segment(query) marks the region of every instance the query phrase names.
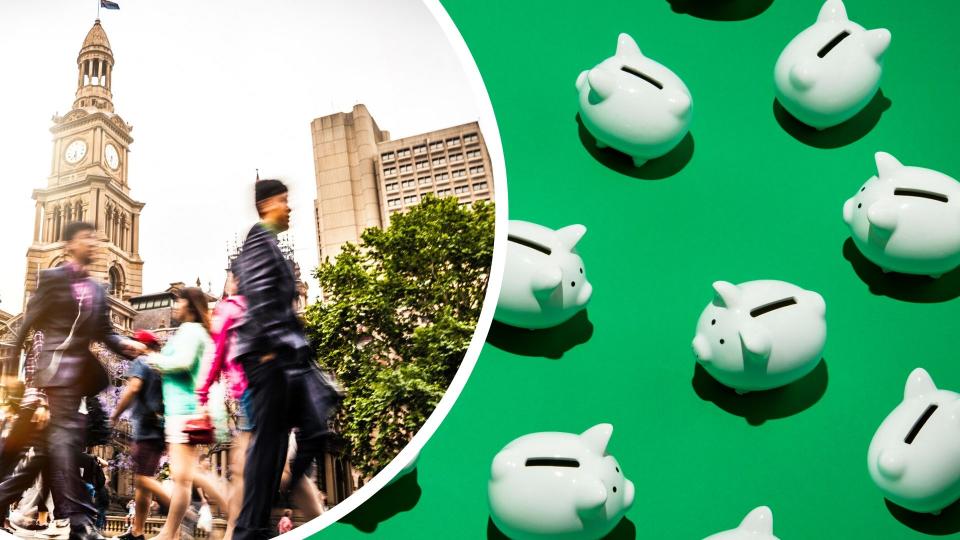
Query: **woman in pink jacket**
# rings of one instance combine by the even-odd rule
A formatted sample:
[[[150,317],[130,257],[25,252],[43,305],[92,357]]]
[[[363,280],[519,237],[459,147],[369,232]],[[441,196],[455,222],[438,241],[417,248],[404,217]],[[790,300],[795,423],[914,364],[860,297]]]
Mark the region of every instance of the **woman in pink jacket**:
[[[215,353],[204,381],[196,390],[200,405],[205,408],[208,402],[210,387],[224,375],[226,379],[226,395],[240,403],[237,415],[237,426],[239,433],[230,451],[231,483],[228,500],[228,526],[223,540],[231,540],[243,496],[243,473],[246,451],[253,427],[250,420],[246,396],[247,381],[241,365],[235,361],[231,346],[235,340],[235,327],[241,322],[246,310],[246,300],[237,294],[237,284],[232,272],[228,270],[223,296],[213,310],[210,333],[215,345]]]

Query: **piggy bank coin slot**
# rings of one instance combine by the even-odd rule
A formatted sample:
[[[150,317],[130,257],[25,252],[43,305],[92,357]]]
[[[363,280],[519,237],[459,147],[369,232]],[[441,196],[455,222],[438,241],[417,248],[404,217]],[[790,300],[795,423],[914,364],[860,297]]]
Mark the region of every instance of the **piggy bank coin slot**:
[[[834,48],[843,40],[851,34],[847,31],[842,31],[823,47],[818,51],[817,55],[819,58],[823,58]]]
[[[903,441],[907,444],[912,444],[913,441],[919,433],[925,424],[937,409],[939,405],[931,404],[917,420]]]
[[[551,255],[552,249],[548,247],[533,241],[523,238],[516,236],[508,235],[508,241],[519,244],[543,253],[547,255]]]
[[[939,193],[916,189],[904,188],[896,188],[894,192],[894,196],[905,196],[925,198],[937,201],[944,203],[948,203],[949,199],[946,195]]]
[[[575,459],[565,458],[527,458],[525,465],[528,467],[556,467],[579,468],[580,466],[579,461]]]
[[[795,297],[790,297],[759,306],[750,311],[750,315],[755,318],[775,310],[797,304]]]
[[[657,89],[662,90],[663,88],[663,84],[651,77],[629,66],[622,66],[621,71],[628,73],[641,79],[656,87]]]

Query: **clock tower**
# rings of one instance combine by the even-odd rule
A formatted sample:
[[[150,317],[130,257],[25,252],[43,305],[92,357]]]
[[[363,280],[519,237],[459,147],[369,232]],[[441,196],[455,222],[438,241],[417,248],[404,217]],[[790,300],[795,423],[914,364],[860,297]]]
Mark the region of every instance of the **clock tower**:
[[[92,277],[108,285],[113,323],[121,330],[129,330],[136,313],[126,300],[142,293],[142,260],[138,253],[139,216],[144,204],[129,197],[128,162],[132,126],[115,113],[112,92],[114,57],[106,34],[98,18],[85,38],[77,60],[77,89],[71,111],[62,116],[54,116],[51,130],[53,142],[51,169],[46,188],[33,190],[36,207],[34,238],[28,250],[25,286],[25,303],[36,287],[39,271],[63,264],[66,255],[63,232],[67,224],[74,221],[86,221],[95,225],[101,244],[89,269]]]

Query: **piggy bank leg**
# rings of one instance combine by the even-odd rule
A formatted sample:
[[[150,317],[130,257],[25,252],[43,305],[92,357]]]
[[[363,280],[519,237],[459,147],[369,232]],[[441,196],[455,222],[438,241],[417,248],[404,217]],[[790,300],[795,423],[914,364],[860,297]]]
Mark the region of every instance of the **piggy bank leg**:
[[[634,165],[634,166],[638,168],[643,166],[648,160],[644,158],[635,156],[632,157]]]

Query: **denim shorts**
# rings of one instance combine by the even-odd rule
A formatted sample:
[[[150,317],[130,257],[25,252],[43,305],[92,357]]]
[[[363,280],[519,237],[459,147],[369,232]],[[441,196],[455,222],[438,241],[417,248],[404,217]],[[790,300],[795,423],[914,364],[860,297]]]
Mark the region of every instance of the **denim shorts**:
[[[251,397],[249,388],[245,389],[239,400],[239,407],[237,413],[237,427],[240,431],[247,432],[251,432],[255,430],[255,426],[253,421]]]

